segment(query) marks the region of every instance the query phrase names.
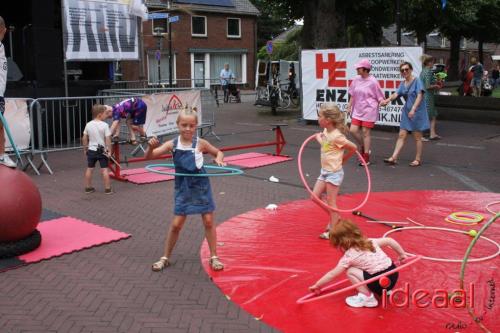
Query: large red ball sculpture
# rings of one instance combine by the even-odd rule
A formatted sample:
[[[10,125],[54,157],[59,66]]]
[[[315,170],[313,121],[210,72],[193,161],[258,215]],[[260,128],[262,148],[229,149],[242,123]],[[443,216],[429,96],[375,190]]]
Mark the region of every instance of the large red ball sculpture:
[[[16,241],[27,237],[34,231],[40,220],[42,206],[40,193],[32,180],[24,173],[20,171],[6,167],[0,165],[0,243]]]

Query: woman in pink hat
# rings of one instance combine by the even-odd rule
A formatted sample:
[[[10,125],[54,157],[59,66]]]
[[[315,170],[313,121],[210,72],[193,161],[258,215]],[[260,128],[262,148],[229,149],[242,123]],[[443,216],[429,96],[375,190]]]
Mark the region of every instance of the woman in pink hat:
[[[373,128],[378,117],[379,103],[384,100],[384,96],[379,84],[375,77],[369,74],[371,69],[371,65],[368,59],[361,59],[355,66],[358,75],[353,80],[349,88],[350,99],[347,107],[347,111],[351,117],[351,122],[350,131],[355,139],[359,146],[359,150],[368,165],[370,164],[371,130]]]

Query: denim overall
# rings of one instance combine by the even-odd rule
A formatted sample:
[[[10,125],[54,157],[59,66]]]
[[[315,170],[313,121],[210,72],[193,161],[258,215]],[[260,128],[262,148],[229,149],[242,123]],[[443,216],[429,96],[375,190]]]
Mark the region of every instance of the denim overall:
[[[188,176],[175,176],[175,201],[174,214],[182,216],[193,214],[201,214],[213,212],[215,209],[215,205],[212,196],[210,183],[208,177],[204,177],[196,176],[192,177]],[[194,136],[191,148],[185,150],[179,148],[179,136],[173,142],[173,157],[176,173],[189,173],[193,174],[202,173],[206,173],[205,168],[198,169],[195,162],[195,149],[197,145],[198,138]]]

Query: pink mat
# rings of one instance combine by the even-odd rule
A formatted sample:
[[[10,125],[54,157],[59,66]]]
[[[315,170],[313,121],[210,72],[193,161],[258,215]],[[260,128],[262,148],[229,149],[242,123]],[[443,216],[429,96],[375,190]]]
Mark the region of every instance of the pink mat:
[[[269,165],[283,162],[292,160],[293,158],[285,156],[277,156],[269,154],[250,152],[252,153],[247,153],[230,156],[225,157],[224,160],[227,164],[234,165],[242,167],[250,168],[254,168]]]
[[[42,242],[39,248],[33,251],[17,257],[26,263],[32,263],[70,253],[95,246],[116,241],[130,237],[131,235],[70,217],[64,217],[40,223],[37,227],[42,236]]]
[[[165,175],[154,173],[149,171],[144,168],[138,168],[136,169],[131,169],[121,170],[120,174],[128,181],[135,184],[145,184],[171,180],[175,177],[170,175]],[[160,166],[157,170],[165,171],[174,172],[174,169],[168,168],[162,168]]]

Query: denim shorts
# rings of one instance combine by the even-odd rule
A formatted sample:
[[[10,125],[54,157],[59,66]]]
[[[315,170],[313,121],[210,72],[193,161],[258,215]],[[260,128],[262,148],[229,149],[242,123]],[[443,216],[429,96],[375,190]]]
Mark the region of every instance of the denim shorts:
[[[87,150],[87,164],[88,168],[94,168],[96,164],[96,162],[99,162],[101,168],[107,168],[108,166],[108,158],[103,154],[96,151],[91,150]]]
[[[342,183],[344,177],[344,173],[343,169],[333,172],[328,171],[324,169],[321,169],[320,176],[317,178],[318,180],[328,182],[336,186],[340,186]]]
[[[473,78],[471,81],[471,86],[474,87],[481,87],[482,79],[478,78]]]

